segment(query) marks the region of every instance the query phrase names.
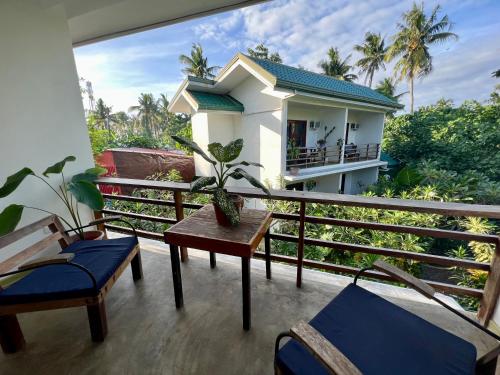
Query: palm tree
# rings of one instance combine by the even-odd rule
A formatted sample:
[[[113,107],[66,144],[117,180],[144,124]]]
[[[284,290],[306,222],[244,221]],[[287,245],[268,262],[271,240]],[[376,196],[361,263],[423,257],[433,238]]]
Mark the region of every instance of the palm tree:
[[[407,91],[397,94],[396,93],[396,81],[392,78],[388,77],[378,82],[375,88],[376,91],[393,100],[399,103],[399,98],[408,93]],[[393,117],[396,111],[391,111],[387,113],[389,119]]]
[[[278,63],[282,63],[282,59],[278,52],[271,53],[270,55],[269,50],[262,42],[255,47],[255,49],[249,48],[247,50],[249,55],[254,58],[270,60],[270,61]]]
[[[497,70],[493,72],[492,73],[492,77],[496,78],[500,78],[500,69]]]
[[[389,77],[387,78],[382,79],[384,80],[379,81],[375,89],[375,90],[384,95],[387,97],[399,102],[399,98],[403,95],[409,93],[407,92],[408,91],[397,94],[395,94],[396,88],[396,83],[394,79]]]
[[[100,98],[96,101],[96,106],[93,112],[95,117],[97,121],[100,125],[102,129],[107,129],[111,136],[111,132],[110,121],[114,121],[114,117],[111,112],[113,107],[105,105],[104,101]]]
[[[201,78],[214,78],[216,70],[220,68],[217,66],[208,67],[208,63],[207,58],[203,56],[203,50],[201,45],[194,43],[192,47],[190,56],[188,56],[183,54],[179,56],[180,62],[186,66],[182,71],[188,75],[195,76]]]
[[[424,13],[423,2],[419,7],[415,2],[411,10],[402,15],[403,23],[398,23],[398,32],[393,38],[393,43],[387,51],[386,60],[390,61],[398,57],[400,57],[395,66],[395,71],[399,80],[405,79],[409,82],[410,90],[410,112],[413,113],[414,109],[414,79],[417,77],[423,77],[429,74],[432,70],[432,57],[428,48],[433,44],[447,41],[451,39],[458,39],[457,35],[451,32],[452,25],[447,15],[438,20],[438,13],[441,9],[439,5],[435,7],[429,17]]]
[[[354,50],[362,53],[363,57],[360,58],[356,64],[361,70],[361,72],[366,74],[365,79],[365,85],[368,82],[369,87],[371,88],[374,73],[381,68],[385,69],[384,59],[387,51],[387,47],[385,47],[385,39],[379,34],[368,32],[365,35],[365,39],[363,45],[354,45]]]
[[[349,73],[352,67],[352,66],[347,63],[351,56],[352,55],[348,55],[343,61],[337,48],[330,47],[327,53],[328,57],[328,60],[324,60],[319,63],[319,67],[323,70],[323,74],[342,80],[350,82],[358,78],[356,74]]]
[[[150,94],[141,93],[138,101],[139,105],[130,107],[129,111],[138,111],[138,119],[142,125],[145,136],[152,137],[153,135],[158,137],[158,131],[157,127],[158,119],[158,107],[153,95],[149,93]]]
[[[170,120],[172,116],[172,113],[168,111],[169,99],[168,101],[167,95],[162,93],[159,98],[157,102],[157,106],[160,122],[160,127],[163,133],[169,126]]]

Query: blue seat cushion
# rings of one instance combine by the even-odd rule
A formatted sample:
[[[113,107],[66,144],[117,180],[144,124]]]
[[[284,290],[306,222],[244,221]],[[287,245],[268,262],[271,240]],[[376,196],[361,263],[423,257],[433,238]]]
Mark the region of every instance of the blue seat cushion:
[[[21,279],[0,292],[0,304],[9,304],[26,303],[60,299],[84,297],[93,295],[93,284],[87,273],[71,265],[51,265],[34,270]],[[97,282],[97,288],[102,288],[138,243],[136,237],[125,237],[115,239],[105,240],[79,241],[72,244],[61,252],[66,253],[74,253],[75,255],[72,261],[85,267],[93,274]]]
[[[352,283],[346,288],[309,322],[316,329],[346,356],[364,375],[379,374],[403,374],[407,375],[416,374],[475,374],[476,350],[472,344],[430,323],[378,296]],[[279,366],[285,374],[328,374],[325,368],[299,343],[292,339],[285,344],[278,353],[277,360]]]

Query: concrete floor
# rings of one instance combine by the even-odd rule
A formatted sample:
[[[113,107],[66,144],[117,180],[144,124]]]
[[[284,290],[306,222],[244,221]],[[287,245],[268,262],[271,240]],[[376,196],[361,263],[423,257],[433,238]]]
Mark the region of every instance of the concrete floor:
[[[273,374],[273,347],[276,334],[286,330],[300,319],[309,320],[352,279],[305,269],[302,290],[295,287],[295,268],[273,263],[273,281],[266,280],[263,261],[252,259],[252,328],[248,333],[242,330],[240,264],[239,259],[218,255],[217,269],[210,270],[207,253],[190,250],[190,261],[182,266],[185,307],[180,311],[175,310],[169,254],[165,246],[158,242],[145,241],[141,244],[145,278],[134,285],[130,271],[125,272],[109,294],[107,300],[109,332],[104,344],[91,343],[85,308],[77,308],[22,314],[18,316],[28,345],[24,351],[13,355],[0,354],[0,374],[239,374]],[[461,324],[454,316],[410,290],[369,282],[362,282],[363,286],[452,331]],[[461,330],[463,335],[478,337],[478,331],[465,325]],[[479,352],[492,341],[480,339]]]

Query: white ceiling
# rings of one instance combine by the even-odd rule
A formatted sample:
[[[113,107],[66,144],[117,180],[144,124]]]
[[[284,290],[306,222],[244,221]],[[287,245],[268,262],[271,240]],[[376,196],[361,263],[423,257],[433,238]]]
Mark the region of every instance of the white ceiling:
[[[269,0],[83,0],[38,0],[44,6],[63,5],[67,14],[69,27],[74,47],[133,33],[155,28],[191,19],[247,6]]]

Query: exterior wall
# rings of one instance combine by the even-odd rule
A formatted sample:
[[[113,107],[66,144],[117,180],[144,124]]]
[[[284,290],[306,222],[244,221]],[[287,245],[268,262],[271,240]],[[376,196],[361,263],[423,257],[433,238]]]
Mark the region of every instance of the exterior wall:
[[[316,179],[316,186],[313,190],[319,192],[332,193],[338,193],[340,188],[341,175],[339,174],[334,174],[322,177]]]
[[[282,100],[269,94],[269,89],[261,82],[253,77],[248,77],[229,94],[244,104],[245,111],[234,124],[234,138],[244,138],[244,147],[239,159],[261,163],[265,168],[247,167],[247,171],[263,182],[267,182],[275,186],[278,178],[282,171],[281,157],[282,123]],[[250,186],[245,180],[229,182],[237,186]]]
[[[365,191],[368,186],[376,182],[378,178],[378,166],[373,168],[368,168],[350,172],[346,174],[344,193],[353,195],[361,193]]]
[[[325,125],[328,132],[335,125],[335,131],[327,138],[327,146],[335,146],[339,138],[344,138],[345,114],[347,110],[344,108],[333,108],[309,106],[309,109],[303,105],[294,104],[293,102],[289,102],[288,109],[288,120],[307,120],[306,145],[308,147],[315,147],[317,140],[323,138],[325,134]],[[309,121],[320,121],[321,125],[319,129],[314,130],[309,128]]]
[[[65,176],[69,176],[94,165],[87,131],[70,36],[63,7],[59,6],[42,9],[38,2],[9,0],[0,2],[0,41],[1,49],[0,70],[0,156],[3,161],[0,165],[0,184],[4,183],[6,177],[25,166],[29,166],[36,172],[43,172],[45,168],[69,155],[75,155],[78,161],[67,164]],[[21,203],[53,211],[67,217],[63,206],[52,191],[40,181],[28,177],[16,192],[5,198],[0,200],[0,211],[12,203]],[[47,215],[47,214],[25,209],[20,227],[25,225]],[[83,221],[91,218],[91,212],[83,208],[81,213]],[[0,261],[13,253],[15,248],[0,254]],[[61,182],[52,175],[49,179],[54,186]]]
[[[354,110],[348,110],[348,123],[354,122],[360,124],[358,131],[349,131],[348,143],[362,144],[373,143],[381,143],[384,125],[384,113],[364,111]]]

